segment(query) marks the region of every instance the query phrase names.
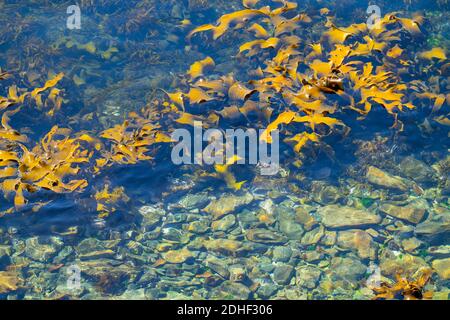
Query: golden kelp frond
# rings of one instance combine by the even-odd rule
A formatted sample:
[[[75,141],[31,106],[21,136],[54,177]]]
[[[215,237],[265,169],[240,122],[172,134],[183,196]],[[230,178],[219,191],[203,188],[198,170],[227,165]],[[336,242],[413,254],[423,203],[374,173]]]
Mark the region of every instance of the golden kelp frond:
[[[243,52],[248,51],[247,56],[252,56],[256,55],[259,51],[258,49],[262,49],[271,48],[273,49],[276,48],[279,42],[279,39],[273,37],[266,40],[256,40],[248,42],[240,46],[239,50],[239,54]]]
[[[183,112],[180,117],[174,121],[180,124],[184,124],[193,126],[195,121],[203,121],[203,117],[195,115],[189,113]]]
[[[217,25],[200,26],[189,35],[208,30],[213,30],[215,40],[231,26],[227,22],[233,20],[238,28],[242,28],[244,24],[241,18],[251,14],[243,20],[257,19],[247,30],[256,38],[240,45],[239,52],[249,57],[258,57],[250,61],[260,62],[257,66],[252,65],[246,73],[247,78],[246,82],[235,79],[233,75],[227,85],[216,79],[212,80],[202,79],[193,86],[207,90],[208,97],[222,101],[232,100],[232,105],[216,110],[210,111],[210,115],[227,119],[237,119],[243,114],[246,118],[249,112],[256,112],[259,118],[267,121],[273,113],[277,118],[266,127],[260,138],[270,143],[272,131],[278,129],[281,124],[287,125],[296,122],[293,128],[303,128],[301,132],[284,131],[286,142],[295,142],[294,150],[299,151],[308,141],[317,142],[324,131],[315,129],[319,126],[332,127],[338,125],[348,129],[339,117],[342,113],[336,107],[336,98],[346,100],[348,105],[344,106],[367,116],[373,105],[381,105],[386,111],[394,116],[395,124],[401,123],[397,119],[397,114],[406,108],[411,109],[415,106],[406,100],[408,85],[400,82],[401,74],[392,71],[396,64],[406,67],[413,63],[409,56],[398,44],[408,34],[417,35],[420,31],[421,17],[401,18],[393,14],[386,14],[375,28],[369,29],[366,23],[359,23],[344,27],[336,26],[328,9],[321,10],[320,14],[326,17],[326,30],[319,42],[298,36],[302,24],[313,22],[306,13],[293,13],[298,3],[280,0],[281,6],[274,9],[267,7],[260,9],[258,13],[247,9],[224,15],[219,20]],[[203,117],[183,113],[176,121],[180,123],[189,124]],[[442,95],[435,102],[436,111],[442,104]],[[238,106],[237,101],[250,102],[243,107]],[[367,62],[367,56],[372,56],[375,66],[371,62]],[[253,93],[258,102],[248,100]],[[379,59],[380,55],[386,55],[385,59]],[[402,72],[406,73],[407,69],[403,68]],[[305,131],[312,129],[312,133]]]
[[[440,116],[433,118],[433,120],[442,125],[446,126],[450,126],[450,116],[449,114],[446,116]]]
[[[364,67],[362,74],[355,72],[350,72],[350,78],[354,84],[353,90],[359,90],[361,97],[361,101],[357,104],[364,105],[364,109],[354,109],[363,114],[369,113],[372,107],[372,103],[377,103],[383,106],[389,114],[395,114],[397,110],[402,111],[404,106],[410,109],[414,108],[413,104],[403,102],[405,86],[401,84],[394,83],[392,77],[392,73],[385,71],[381,68],[378,69],[378,73],[372,75],[373,69],[372,63],[367,63]]]
[[[306,60],[311,60],[311,59],[322,55],[323,53],[323,48],[321,43],[314,43],[309,45],[310,48],[311,46],[312,50],[307,56],[305,59]]]
[[[289,92],[285,92],[283,96],[286,102],[291,106],[296,106],[298,109],[298,111],[302,111],[307,114],[318,113],[324,113],[331,114],[335,112],[335,107],[328,106],[320,99],[311,101],[303,99],[303,96],[299,95]]]
[[[298,3],[285,0],[274,0],[274,1],[282,3],[282,7],[270,11],[270,17],[273,18],[278,16],[289,11],[291,11],[297,8],[297,4]]]
[[[417,18],[417,16],[415,20],[412,19],[395,17],[395,21],[396,19],[402,26],[405,29],[413,35],[417,35],[421,34],[420,26],[419,21],[423,18],[421,17]]]
[[[194,85],[201,88],[207,89],[208,94],[209,93],[222,94],[227,91],[228,84],[222,79],[215,80],[211,80],[199,79]]]
[[[239,100],[244,101],[248,99],[252,94],[256,92],[256,90],[247,88],[243,84],[239,82],[235,82],[229,89],[228,93],[228,97],[232,100]]]
[[[123,187],[116,187],[110,191],[110,187],[107,183],[103,189],[96,192],[94,196],[97,203],[96,209],[98,213],[98,218],[105,218],[117,210],[116,205],[126,203],[131,199],[125,194]]]
[[[424,92],[422,93],[417,93],[415,94],[416,96],[424,99],[428,99],[432,101],[434,100],[432,111],[434,113],[440,110],[443,105],[446,101],[446,96],[443,94],[438,94],[430,92]]]
[[[222,110],[217,112],[222,118],[234,120],[238,119],[243,116],[249,120],[248,118],[251,113],[257,116],[260,121],[268,122],[270,118],[271,114],[273,110],[269,107],[263,107],[258,103],[254,101],[247,100],[242,107],[237,107],[239,106],[233,105],[228,107],[224,107]]]
[[[225,107],[220,111],[217,112],[220,116],[226,119],[237,119],[242,116],[238,106],[228,106],[230,107]]]
[[[329,42],[333,44],[338,43],[344,43],[347,39],[348,38],[353,35],[353,33],[345,30],[346,29],[339,28],[333,25],[332,25],[329,30],[324,33],[323,35],[327,38]]]
[[[344,73],[348,70],[344,71],[342,69],[343,64],[344,66],[344,60],[351,55],[352,52],[355,52],[348,46],[343,45],[337,44],[339,45],[335,45],[335,49],[334,50],[330,52],[330,57],[329,61],[333,64],[332,65],[333,70],[338,70]]]
[[[394,299],[409,300],[414,300],[431,299],[434,293],[430,291],[424,291],[424,287],[430,279],[433,272],[431,269],[427,268],[422,270],[420,275],[417,279],[412,281],[398,274],[396,276],[396,283],[392,285],[386,283],[382,283],[380,287],[374,287],[370,288],[377,294],[373,299],[379,299],[390,300]]]
[[[418,56],[424,59],[432,60],[434,58],[441,60],[443,60],[447,59],[445,51],[443,48],[439,48],[435,47],[428,51],[423,52]]]
[[[230,166],[236,163],[240,160],[243,160],[238,155],[234,155],[231,157],[226,159],[225,164],[215,164],[214,167],[217,173],[223,173],[227,171]]]
[[[11,73],[6,71],[3,71],[1,67],[0,68],[0,81],[3,80],[4,80],[8,79],[12,77]]]
[[[213,30],[213,39],[216,40],[224,34],[233,24],[236,25],[252,18],[259,15],[265,15],[268,13],[262,10],[250,9],[243,9],[245,10],[238,11],[228,14],[223,15],[219,18],[216,26],[209,24],[201,26],[192,30],[188,36],[190,38],[195,34],[199,32],[205,32],[203,31]]]
[[[210,57],[206,57],[205,59],[198,61],[194,62],[190,67],[190,69],[188,73],[187,73],[190,77],[193,80],[203,75],[205,71],[212,69],[215,65],[214,60]]]
[[[390,58],[395,59],[401,56],[403,52],[403,49],[402,49],[397,45],[396,44],[393,48],[389,49],[389,50],[386,55]]]
[[[256,4],[261,0],[242,0],[242,3],[245,8],[252,8],[256,6]]]
[[[120,51],[115,47],[110,46],[107,50],[100,52],[101,57],[106,60],[109,60],[112,56],[115,52],[116,53]]]
[[[300,28],[299,22],[308,23],[312,21],[310,17],[305,14],[300,14],[296,16],[290,19],[286,19],[279,17],[275,20],[272,16],[272,21],[274,25],[275,29],[274,30],[274,35],[278,37],[286,33],[292,33],[298,29]]]
[[[42,88],[38,88],[34,89],[31,93],[31,97],[35,99],[37,95],[46,90],[53,87],[64,77],[64,73],[58,73],[54,78],[50,79],[46,82]]]
[[[183,101],[184,94],[183,92],[179,92],[169,93],[163,90],[166,93],[170,100],[172,102],[183,110],[185,109],[184,106],[184,99]]]
[[[213,97],[209,96],[205,91],[199,88],[193,87],[191,87],[189,91],[185,96],[189,99],[189,103],[192,104],[197,104],[210,101],[213,100]]]
[[[318,78],[324,75],[330,74],[332,69],[332,63],[330,62],[324,62],[319,60],[315,60],[308,66],[314,71],[314,75],[317,79]]]
[[[284,124],[288,124],[292,122],[296,116],[296,113],[291,111],[286,111],[278,115],[277,119],[268,125],[261,135],[260,139],[267,142],[267,143],[271,143],[272,141],[271,132],[277,129],[279,125]]]
[[[323,9],[322,7],[319,11],[321,15],[326,16],[330,13],[330,9],[325,7]]]
[[[272,61],[276,66],[280,66],[285,63],[287,63],[291,56],[299,54],[299,51],[295,50],[299,47],[296,45],[289,45],[289,46],[281,48],[277,53],[277,54],[272,60]]]
[[[25,142],[27,141],[27,137],[21,134],[10,126],[10,124],[9,126],[10,116],[15,114],[16,113],[21,109],[19,108],[15,109],[17,110],[9,111],[5,111],[2,116],[1,122],[0,135],[0,139],[4,139],[8,141]]]
[[[26,146],[19,144],[22,153],[1,151],[0,154],[1,159],[0,166],[8,166],[3,171],[2,178],[8,178],[2,181],[2,188],[6,195],[14,192],[14,203],[17,209],[27,203],[24,196],[24,191],[31,192],[35,192],[42,188],[58,193],[71,192],[84,189],[87,185],[87,181],[83,179],[79,180],[72,180],[66,181],[68,176],[76,175],[80,170],[75,164],[85,163],[89,161],[90,155],[87,150],[82,150],[78,138],[72,138],[54,139],[55,135],[66,135],[67,131],[54,126],[38,144],[30,151]]]
[[[226,161],[224,165],[218,164],[214,165],[214,168],[219,177],[223,178],[226,183],[228,188],[235,190],[239,190],[243,187],[242,186],[246,181],[237,182],[237,181],[234,175],[229,171],[229,167],[237,162],[242,159],[236,155],[234,155],[230,158],[226,159]]]
[[[383,52],[387,44],[384,42],[378,42],[373,39],[369,36],[365,36],[364,39],[367,43],[358,43],[358,45],[356,48],[352,49],[352,51],[349,56],[360,55],[364,56],[369,54],[373,51]]]
[[[337,27],[332,21],[328,19],[326,25],[330,29],[323,34],[330,44],[335,44],[339,43],[342,44],[350,37],[355,37],[361,35],[369,36],[377,41],[390,42],[388,41],[400,40],[400,38],[396,35],[400,30],[402,28],[415,36],[421,33],[419,26],[420,17],[416,17],[415,20],[406,18],[400,18],[391,14],[387,14],[378,22],[377,26],[369,30],[366,23],[353,24],[348,27]],[[397,28],[393,29],[387,27],[394,24],[397,24]]]
[[[49,116],[53,116],[56,112],[60,110],[62,105],[63,99],[61,95],[61,90],[56,88],[52,88],[48,96],[48,98],[46,102],[48,108],[49,107],[51,103],[52,107],[47,113]]]
[[[104,166],[116,164],[135,164],[140,161],[154,159],[147,153],[151,152],[150,147],[156,144],[171,142],[170,137],[165,134],[160,130],[158,125],[154,125],[150,120],[138,117],[129,121],[127,120],[122,123],[104,131],[100,135],[100,137],[108,140],[110,145],[110,150],[104,153],[103,159],[97,159],[97,171]]]
[[[372,74],[373,70],[374,71],[372,63],[369,62],[364,65],[362,72],[354,71],[349,73],[350,80],[354,83],[354,89],[357,90],[364,87],[368,88],[372,86],[378,86],[384,88],[390,87],[390,82],[387,81],[391,81],[394,73],[386,71],[380,70],[377,74]]]
[[[14,85],[9,87],[8,94],[8,98],[0,97],[0,109],[4,109],[12,105],[20,104],[24,103],[26,97],[30,96],[33,101],[35,102],[38,109],[42,109],[44,106],[50,110],[47,111],[47,115],[52,116],[60,109],[63,101],[62,94],[62,90],[54,88],[64,75],[63,73],[59,73],[45,83],[43,87],[34,89],[30,92],[24,92],[19,97],[17,87]],[[44,104],[42,93],[50,88],[51,89]]]
[[[84,51],[91,55],[95,55],[102,58],[102,59],[109,60],[115,53],[120,52],[118,48],[113,46],[109,46],[106,50],[100,50],[92,40],[86,43],[79,43],[76,39],[66,37],[62,37],[52,44],[53,49],[64,48],[71,49],[76,48],[77,50]]]
[[[313,131],[315,130],[315,126],[319,124],[324,124],[332,128],[336,125],[343,125],[343,124],[340,120],[322,115],[321,113],[312,113],[314,114],[303,116],[298,116],[294,117],[293,121],[298,122],[305,122],[309,123],[310,126]]]
[[[395,88],[388,89],[386,90],[382,90],[374,86],[367,89],[362,87],[361,91],[361,95],[362,99],[360,103],[365,103],[370,101],[374,101],[379,103],[384,106],[386,110],[390,113],[394,113],[394,107],[397,107],[401,111],[402,102],[401,101],[404,95],[403,93],[395,92]],[[370,111],[369,109],[365,111]]]
[[[260,24],[256,23],[255,23],[247,29],[248,31],[253,32],[256,38],[269,38],[270,36],[269,32],[262,26]]]
[[[0,110],[5,109],[11,106],[18,104],[22,104],[28,94],[27,92],[24,93],[19,96],[18,94],[18,90],[16,85],[13,85],[8,88],[8,96],[6,97],[1,97],[0,95]]]
[[[247,100],[242,107],[239,108],[239,110],[244,116],[248,118],[249,114],[252,113],[257,115],[259,119],[264,121],[264,123],[269,122],[273,110],[274,109],[269,106],[263,104],[265,103],[260,102],[258,103],[254,101],[248,100]]]
[[[248,182],[245,180],[238,182],[235,177],[231,172],[227,171],[228,172],[224,173],[224,179],[226,183],[228,188],[235,190],[240,190],[245,183],[246,182]]]
[[[313,133],[302,132],[290,138],[286,138],[285,141],[290,142],[295,142],[294,151],[299,152],[300,152],[303,147],[305,146],[308,141],[315,142],[319,142],[319,137],[317,134]]]

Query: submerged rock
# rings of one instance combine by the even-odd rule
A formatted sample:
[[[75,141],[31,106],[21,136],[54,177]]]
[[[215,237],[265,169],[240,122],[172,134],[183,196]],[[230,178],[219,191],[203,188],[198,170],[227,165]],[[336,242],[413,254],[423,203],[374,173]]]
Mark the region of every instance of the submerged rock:
[[[333,228],[358,227],[363,227],[371,225],[381,223],[381,218],[377,215],[365,210],[357,209],[350,207],[334,205],[330,205],[328,206],[321,207],[317,210],[317,214],[322,218],[322,222],[326,227]]]
[[[277,296],[273,299],[290,300],[306,300],[309,298],[308,297],[307,293],[302,291],[298,290],[298,288],[292,288],[287,287],[277,292]]]
[[[205,192],[200,192],[198,193],[188,194],[182,198],[176,203],[171,205],[171,207],[178,208],[186,209],[187,210],[196,209],[200,209],[204,207],[208,202],[209,201],[208,194]]]
[[[433,268],[439,276],[440,277],[444,280],[446,280],[450,279],[450,258],[446,258],[446,259],[433,260],[432,265]]]
[[[107,241],[102,241],[95,238],[87,238],[80,242],[75,248],[75,250],[79,258],[84,260],[89,259],[97,259],[110,257],[114,256],[115,252],[113,249],[115,249],[120,241],[121,240]]]
[[[358,260],[354,258],[350,257],[334,257],[331,261],[329,269],[331,271],[338,276],[338,277],[348,281],[353,282],[360,280],[366,273],[368,267],[362,263]]]
[[[224,281],[219,287],[213,289],[211,293],[211,298],[214,299],[237,300],[246,300],[250,298],[251,291],[248,287],[241,283],[237,282],[228,281]]]
[[[377,253],[377,248],[376,244],[372,239],[371,235],[365,231],[361,230],[349,230],[345,231],[339,231],[337,238],[337,244],[344,248],[355,250],[359,257],[363,259],[370,258],[368,259],[375,260]]]
[[[241,266],[234,266],[230,268],[230,273],[229,277],[230,281],[237,282],[244,282],[247,278],[247,273],[245,269]]]
[[[385,203],[380,206],[379,209],[386,214],[393,217],[415,224],[417,224],[422,221],[426,211],[424,208],[416,207],[412,205],[401,206],[397,206],[392,204]]]
[[[406,156],[401,162],[399,167],[401,172],[407,177],[418,182],[430,182],[434,176],[434,172],[432,168],[421,161],[417,159],[412,156]]]
[[[253,196],[249,193],[245,193],[243,196],[227,195],[215,200],[211,201],[206,207],[204,211],[212,215],[214,219],[218,219],[225,215],[234,211],[239,207],[248,204],[254,200]]]
[[[33,237],[25,240],[25,255],[30,258],[37,261],[45,262],[55,255],[62,246],[62,243],[59,243],[59,241],[54,241],[55,238],[51,238],[45,243],[41,243],[42,241],[37,237]]]
[[[450,245],[443,245],[441,246],[436,246],[430,247],[427,249],[427,253],[435,257],[444,258],[450,258]]]
[[[285,264],[281,264],[283,265],[276,266],[273,272],[273,278],[276,283],[281,285],[285,285],[289,284],[292,277],[294,273],[294,269],[291,265]]]
[[[205,265],[211,270],[222,278],[225,279],[229,279],[230,275],[230,272],[228,268],[229,267],[226,261],[219,259],[218,259],[211,256],[205,261]]]
[[[297,274],[296,278],[297,282],[297,285],[302,288],[313,289],[317,286],[320,280],[322,273],[320,269],[313,266],[301,266],[296,270]]]
[[[308,245],[317,244],[325,234],[325,230],[323,226],[321,225],[305,233],[301,240],[301,244],[304,245]]]
[[[279,228],[280,232],[284,234],[288,239],[295,240],[300,240],[304,232],[302,225],[295,221],[295,211],[292,207],[294,204],[288,201],[285,201],[276,208],[275,213],[277,216],[279,223]]]
[[[180,264],[193,257],[193,253],[189,250],[186,248],[182,248],[184,249],[176,250],[171,250],[166,252],[162,255],[164,260],[170,263],[176,264]]]
[[[277,291],[278,290],[278,286],[274,284],[263,284],[258,288],[256,292],[259,297],[263,299],[268,299],[274,295]]]
[[[218,220],[212,222],[211,226],[212,230],[217,231],[225,231],[229,229],[235,225],[236,221],[236,219],[234,215],[232,214],[230,214]]]
[[[318,223],[314,217],[308,212],[308,210],[302,207],[299,207],[295,209],[295,221],[303,225],[305,230],[309,231],[310,230]]]
[[[203,244],[206,249],[210,251],[222,253],[227,254],[233,254],[233,255],[240,251],[244,250],[243,245],[243,243],[239,241],[230,239],[212,239],[204,242]]]
[[[404,250],[408,252],[413,252],[417,249],[421,247],[423,244],[423,242],[414,237],[410,238],[409,238],[402,240],[401,244]]]
[[[439,215],[425,221],[417,225],[414,230],[415,234],[420,235],[427,236],[431,237],[450,232],[450,216]]]
[[[110,259],[97,259],[99,260],[94,260],[78,261],[74,264],[81,269],[82,277],[85,275],[89,277],[96,279],[104,278],[113,280],[119,282],[118,280],[124,280],[132,278],[136,275],[137,271],[135,267],[130,264]]]
[[[142,219],[141,225],[144,227],[146,231],[149,231],[153,229],[162,222],[163,217],[167,216],[166,215],[166,211],[161,207],[157,206],[144,206],[140,208],[138,212]]]
[[[113,300],[147,300],[152,298],[153,297],[145,292],[147,291],[143,288],[139,289],[127,289],[124,293],[119,296],[113,298]]]
[[[280,219],[279,228],[279,229],[288,239],[295,240],[299,240],[301,239],[304,232],[303,228],[302,228],[301,224],[297,223],[292,219]]]
[[[429,267],[427,263],[421,258],[410,254],[397,252],[387,249],[386,249],[380,254],[379,261],[379,266],[382,274],[393,277],[397,274],[401,274],[412,275],[420,269],[425,267]]]
[[[394,176],[377,168],[373,166],[369,166],[366,176],[367,180],[373,184],[383,187],[387,188],[396,189],[403,191],[408,191],[408,185],[407,180],[397,176]]]
[[[0,259],[6,256],[10,256],[12,252],[12,247],[8,245],[0,245]]]
[[[285,262],[289,261],[292,255],[292,249],[289,247],[282,246],[278,246],[273,249],[273,259],[274,261]]]
[[[203,234],[207,232],[209,229],[209,221],[205,219],[201,219],[201,220],[194,221],[187,226],[187,230],[190,232],[199,234]]]
[[[287,242],[287,239],[283,236],[275,232],[265,229],[251,229],[246,232],[246,238],[251,241],[260,243],[269,244],[278,244]]]
[[[330,185],[320,184],[314,184],[312,188],[312,189],[314,200],[322,204],[332,204],[337,202],[341,196],[341,195],[338,188],[334,186]]]
[[[182,243],[184,244],[190,241],[190,237],[189,233],[186,232],[177,228],[170,227],[168,228],[164,228],[161,230],[162,238],[167,241],[177,243]]]
[[[334,246],[334,245],[336,242],[337,236],[337,232],[333,231],[326,230],[323,237],[321,238],[320,243],[326,246]]]

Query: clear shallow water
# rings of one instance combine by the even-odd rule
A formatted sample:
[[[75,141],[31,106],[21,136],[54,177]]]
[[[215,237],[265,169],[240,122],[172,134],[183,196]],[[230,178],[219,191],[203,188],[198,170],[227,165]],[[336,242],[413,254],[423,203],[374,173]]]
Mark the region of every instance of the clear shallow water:
[[[339,116],[351,130],[348,134],[323,132],[322,143],[303,151],[303,166],[297,167],[294,162],[299,157],[287,143],[280,146],[280,174],[270,177],[258,175],[258,169],[251,165],[233,166],[232,171],[238,181],[247,181],[240,190],[230,189],[223,179],[200,174],[202,169],[213,175],[214,167],[174,166],[170,158],[171,144],[162,144],[151,161],[142,161],[134,165],[114,164],[93,174],[91,165],[83,166],[78,178],[87,180],[88,186],[79,192],[60,194],[47,190],[24,194],[29,204],[12,210],[1,218],[0,270],[17,281],[13,289],[0,289],[1,297],[11,299],[70,298],[74,299],[127,298],[167,299],[184,298],[209,299],[225,298],[350,299],[371,299],[374,294],[367,282],[379,270],[383,281],[393,281],[399,269],[404,277],[414,278],[421,269],[431,267],[434,273],[426,288],[435,292],[435,298],[446,299],[448,294],[448,235],[449,229],[448,128],[434,119],[448,114],[448,101],[435,113],[431,113],[431,103],[423,99],[414,101],[416,108],[399,114],[405,130],[399,131],[391,128],[394,119],[378,106],[362,122],[354,111],[344,109],[345,101],[329,98],[339,109]],[[39,108],[34,101],[26,101],[19,112],[11,116],[10,126],[28,136],[27,146],[31,147],[56,125],[95,136],[128,118],[128,112],[154,108],[152,102],[168,100],[160,88],[170,92],[186,88],[186,72],[195,61],[211,56],[217,64],[210,77],[231,72],[242,81],[252,79],[243,71],[244,59],[235,57],[240,44],[252,39],[234,32],[214,41],[206,34],[187,39],[187,34],[197,26],[213,22],[223,14],[243,9],[240,1],[200,1],[139,2],[81,3],[81,30],[69,30],[66,26],[68,3],[3,2],[1,13],[0,66],[12,76],[0,82],[3,97],[11,85],[31,91],[59,72],[65,75],[56,87],[63,90],[63,104],[52,116],[46,115],[52,104]],[[379,1],[382,15],[401,10],[401,16],[410,18],[419,13],[425,16],[421,35],[412,37],[406,33],[398,42],[412,66],[400,72],[401,81],[425,91],[444,95],[448,93],[448,60],[421,61],[417,55],[435,47],[448,50],[448,5],[444,2],[414,1],[406,6]],[[294,12],[305,12],[313,18],[312,22],[296,33],[306,44],[321,41],[326,19],[317,12],[325,6],[330,9],[336,25],[345,26],[366,21],[367,1],[319,3],[311,1],[300,5]],[[106,204],[110,215],[99,219],[98,200],[93,196],[105,186],[122,187],[126,195],[113,204]],[[223,129],[242,127],[260,128],[268,124],[253,118],[228,119],[224,116],[218,126]],[[190,106],[188,111],[201,116],[230,105],[228,100]],[[68,286],[68,270],[80,271],[80,289]],[[381,183],[374,183],[366,173],[371,166],[382,170]],[[377,65],[382,61],[385,51],[361,58]],[[393,188],[387,177],[399,176],[408,188]],[[0,208],[5,211],[13,207],[13,196],[7,195]],[[38,210],[32,211],[34,203],[52,200]],[[264,66],[263,62],[249,59],[252,67]],[[162,120],[163,130],[167,130],[174,125]],[[344,80],[344,88],[352,87],[347,76]],[[363,222],[355,223],[359,214],[364,214]],[[13,148],[7,140],[2,148]],[[394,71],[403,67],[393,65]]]

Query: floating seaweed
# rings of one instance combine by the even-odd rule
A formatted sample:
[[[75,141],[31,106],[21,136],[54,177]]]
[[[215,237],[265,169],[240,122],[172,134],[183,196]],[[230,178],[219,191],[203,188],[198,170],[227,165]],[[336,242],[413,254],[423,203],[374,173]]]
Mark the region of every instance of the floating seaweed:
[[[76,175],[79,171],[77,164],[89,162],[90,155],[88,151],[81,148],[80,142],[84,138],[71,138],[55,139],[55,136],[61,135],[66,136],[67,130],[54,126],[44,137],[39,144],[36,145],[30,150],[23,144],[18,143],[18,151],[13,151],[1,150],[1,166],[4,167],[2,174],[3,181],[1,187],[5,195],[14,194],[14,204],[16,208],[20,208],[27,203],[23,192],[36,192],[41,188],[50,190],[56,193],[62,193],[71,192],[84,189],[87,185],[86,179],[73,179],[65,182],[65,177]]]
[[[116,187],[110,191],[110,187],[107,183],[103,189],[96,192],[94,196],[97,203],[96,209],[98,213],[98,218],[106,218],[112,213],[116,211],[116,206],[121,203],[127,203],[130,199],[125,193],[123,187]]]
[[[259,109],[263,110],[271,108],[270,114],[275,115],[276,119],[268,125],[262,137],[270,143],[270,132],[282,125],[305,123],[312,131],[306,131],[297,126],[300,133],[294,131],[294,136],[285,138],[286,142],[292,141],[297,142],[294,148],[298,153],[308,141],[317,142],[322,134],[316,128],[325,125],[332,129],[337,125],[345,127],[344,121],[335,107],[327,105],[328,100],[333,101],[329,94],[335,94],[347,100],[349,109],[355,110],[364,117],[376,106],[380,105],[390,114],[394,116],[394,126],[402,130],[403,126],[397,115],[405,109],[414,109],[415,105],[408,100],[407,84],[401,83],[399,75],[387,64],[374,66],[372,62],[364,62],[364,57],[381,53],[392,59],[398,58],[405,52],[398,44],[405,32],[412,36],[420,36],[423,17],[417,16],[411,19],[388,14],[383,17],[376,28],[369,30],[366,24],[353,24],[348,27],[337,27],[328,14],[330,10],[323,10],[322,15],[327,15],[325,25],[328,29],[319,43],[306,43],[311,50],[299,51],[299,43],[305,41],[296,36],[296,32],[303,23],[314,23],[312,19],[302,13],[290,19],[283,15],[297,8],[296,2],[280,1],[283,6],[273,9],[269,6],[254,10],[257,2],[248,3],[244,2],[246,9],[225,15],[219,18],[217,25],[203,25],[190,32],[189,36],[191,40],[196,34],[212,30],[214,41],[230,30],[244,29],[257,38],[239,46],[239,53],[249,57],[258,56],[257,60],[266,58],[258,68],[258,79],[250,79],[247,83],[249,87],[243,87],[245,84],[233,78],[228,81],[201,79],[195,85],[206,86],[222,94],[194,99],[190,99],[191,105],[228,96],[229,100],[236,100],[236,90],[232,90],[237,83],[244,88],[239,90],[241,100],[247,100],[252,93],[257,93]],[[237,110],[241,110],[239,105],[225,108],[217,113],[226,117],[236,116]],[[442,49],[435,48],[422,57],[433,56],[440,59],[446,58]],[[300,67],[310,69],[313,73],[312,77],[305,73],[299,73]],[[171,97],[172,101],[179,104],[183,95]],[[436,110],[443,102],[441,94],[436,101]],[[253,22],[249,28],[245,27],[249,20]],[[359,97],[360,101],[355,101],[355,97]]]
[[[371,289],[377,294],[373,299],[384,299],[389,300],[393,299],[410,300],[414,300],[431,299],[434,294],[430,291],[424,291],[424,287],[430,279],[433,272],[430,268],[426,270],[423,270],[421,274],[417,280],[410,280],[400,275],[396,274],[396,283],[392,285],[386,283],[382,283],[379,287],[375,287]]]
[[[103,157],[96,160],[96,170],[102,167],[114,164],[135,164],[139,161],[146,160],[151,160],[152,156],[148,154],[152,145],[163,142],[171,142],[171,138],[159,130],[159,125],[155,125],[151,121],[140,117],[128,120],[122,123],[104,131],[99,136],[109,141],[110,147],[110,151],[105,151]]]

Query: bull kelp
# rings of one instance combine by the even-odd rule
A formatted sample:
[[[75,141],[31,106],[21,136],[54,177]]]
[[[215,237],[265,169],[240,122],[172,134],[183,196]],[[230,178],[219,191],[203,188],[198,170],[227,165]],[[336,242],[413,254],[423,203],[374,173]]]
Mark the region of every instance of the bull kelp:
[[[2,197],[0,212],[0,299],[16,299],[448,299],[450,270],[449,87],[449,5],[447,1],[321,1],[255,0],[81,1],[74,10],[68,1],[53,3],[32,0],[1,3],[0,52],[0,186]],[[228,133],[244,132],[244,150],[235,147]],[[269,148],[277,163],[262,161],[261,145]]]

